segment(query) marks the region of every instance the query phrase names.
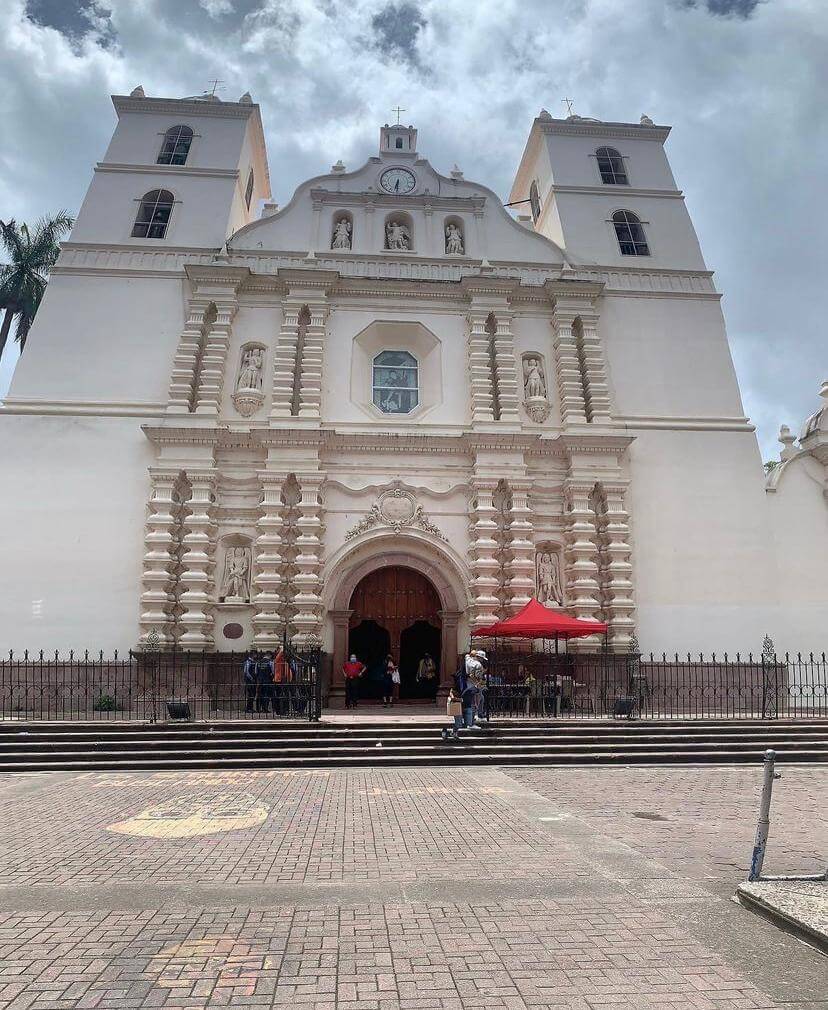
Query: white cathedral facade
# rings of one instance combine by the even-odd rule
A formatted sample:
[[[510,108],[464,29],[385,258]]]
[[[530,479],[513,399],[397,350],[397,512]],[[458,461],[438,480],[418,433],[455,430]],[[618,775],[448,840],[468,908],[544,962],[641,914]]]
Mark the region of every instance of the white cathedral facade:
[[[0,415],[2,566],[0,570],[0,648],[127,649],[157,633],[165,647],[201,651],[275,647],[285,633],[298,642],[321,642],[337,669],[354,642],[413,658],[427,646],[451,668],[471,629],[519,610],[533,595],[580,618],[606,620],[611,650],[682,651],[759,650],[765,633],[781,648],[824,649],[828,595],[828,410],[811,417],[799,443],[788,435],[781,464],[766,481],[753,428],[744,414],[716,290],[664,151],[668,127],[540,116],[532,124],[507,208],[493,191],[456,170],[442,175],[417,149],[416,129],[385,125],[377,154],[353,172],[340,165],[302,184],[281,210],[272,202],[260,110],[247,94],[237,101],[148,98],[139,88],[114,102],[119,122],[57,265]],[[573,647],[595,650],[598,638]]]

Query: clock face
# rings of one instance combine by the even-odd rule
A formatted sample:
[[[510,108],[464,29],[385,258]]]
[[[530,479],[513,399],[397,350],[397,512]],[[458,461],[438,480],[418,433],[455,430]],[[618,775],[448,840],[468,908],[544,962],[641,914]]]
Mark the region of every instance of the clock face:
[[[392,194],[405,194],[411,192],[414,188],[416,184],[416,179],[413,173],[403,168],[391,168],[382,173],[380,180],[380,184],[385,191]]]

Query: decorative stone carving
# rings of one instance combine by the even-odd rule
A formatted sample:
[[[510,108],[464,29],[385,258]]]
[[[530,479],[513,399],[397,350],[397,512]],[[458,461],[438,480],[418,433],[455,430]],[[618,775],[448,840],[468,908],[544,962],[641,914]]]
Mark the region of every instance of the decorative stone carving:
[[[386,249],[394,251],[410,251],[412,247],[410,231],[406,225],[399,221],[391,220],[386,225]]]
[[[537,356],[528,355],[523,358],[524,388],[524,407],[531,420],[537,423],[543,423],[549,415],[550,407],[547,396],[546,384],[541,361]]]
[[[231,546],[226,550],[224,572],[221,586],[220,599],[227,603],[246,603],[250,601],[250,585],[251,551],[250,547],[240,546]]]
[[[548,607],[555,605],[563,606],[563,596],[561,575],[560,556],[557,550],[549,545],[544,545],[536,555],[536,574],[537,596],[538,601]]]
[[[256,346],[244,349],[233,396],[234,407],[244,417],[250,417],[264,403],[263,382],[264,348]]]
[[[351,243],[352,227],[351,222],[343,216],[335,225],[332,238],[331,249],[351,249]]]
[[[451,255],[460,255],[464,254],[464,246],[462,233],[458,225],[450,221],[445,230],[445,253]]]
[[[430,522],[422,507],[413,495],[397,484],[381,494],[366,516],[344,535],[346,540],[351,540],[377,526],[389,528],[398,533],[407,528],[418,528],[435,536],[444,541],[448,541],[440,529]]]

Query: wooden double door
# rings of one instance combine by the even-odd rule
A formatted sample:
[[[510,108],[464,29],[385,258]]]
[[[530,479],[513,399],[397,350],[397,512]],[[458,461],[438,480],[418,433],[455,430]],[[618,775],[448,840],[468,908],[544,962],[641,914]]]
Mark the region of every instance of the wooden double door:
[[[439,680],[442,623],[440,615],[441,604],[437,592],[430,580],[417,571],[401,566],[390,566],[377,569],[364,577],[356,587],[350,601],[349,639],[348,652],[356,654],[368,669],[361,685],[361,693],[365,698],[380,697],[386,656],[390,653],[399,666],[401,676],[400,695],[402,699],[431,699],[436,696]],[[420,662],[427,653],[433,658],[437,672],[433,679],[417,680],[417,673]]]

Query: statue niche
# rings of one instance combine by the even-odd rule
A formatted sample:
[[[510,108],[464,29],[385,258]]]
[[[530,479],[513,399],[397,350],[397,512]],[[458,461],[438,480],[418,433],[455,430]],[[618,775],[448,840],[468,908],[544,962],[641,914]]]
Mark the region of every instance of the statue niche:
[[[228,545],[226,549],[224,569],[219,597],[220,602],[238,604],[249,603],[250,597],[251,546]]]
[[[449,219],[446,224],[445,233],[445,251],[447,255],[462,255],[465,253],[462,228],[458,221]]]
[[[537,597],[538,601],[548,607],[563,606],[563,592],[562,588],[560,554],[555,544],[540,545],[536,554],[536,575]]]
[[[537,423],[543,423],[549,415],[550,409],[547,393],[547,389],[542,356],[534,352],[523,354],[524,398],[523,405],[530,419]]]
[[[343,216],[336,221],[334,226],[331,244],[331,249],[335,250],[352,249],[352,223],[348,216]]]
[[[402,220],[398,219],[391,219],[387,221],[385,229],[386,235],[386,249],[390,251],[411,251],[412,247],[411,230],[409,226]]]
[[[245,417],[249,417],[261,407],[264,401],[263,382],[263,372],[265,356],[265,349],[262,345],[252,344],[242,348],[239,368],[232,399],[237,412]]]

